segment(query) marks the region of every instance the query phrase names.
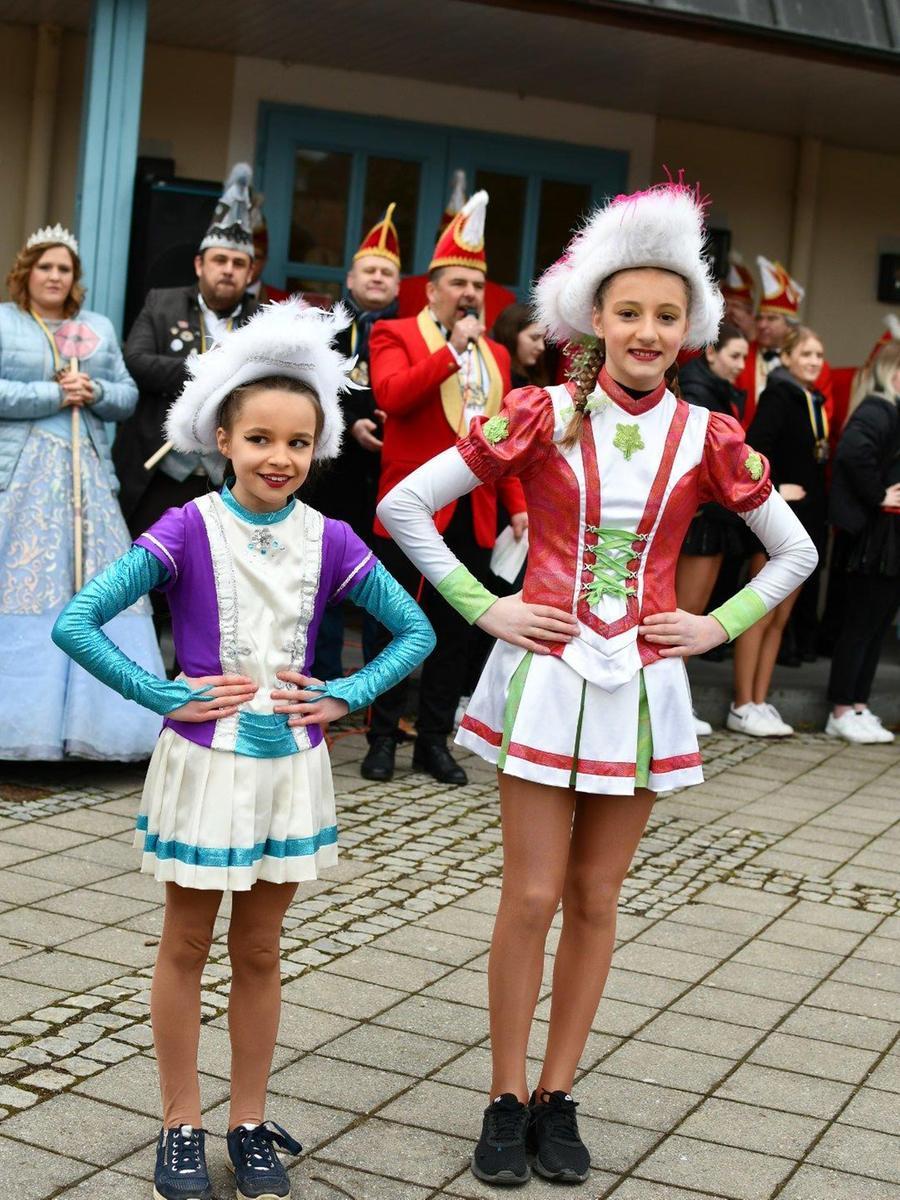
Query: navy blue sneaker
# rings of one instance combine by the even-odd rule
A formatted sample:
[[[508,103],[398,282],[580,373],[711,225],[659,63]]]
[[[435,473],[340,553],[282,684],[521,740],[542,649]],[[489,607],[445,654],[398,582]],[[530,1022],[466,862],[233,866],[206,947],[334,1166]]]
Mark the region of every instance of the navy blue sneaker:
[[[505,1093],[492,1101],[485,1110],[481,1135],[471,1160],[471,1172],[483,1182],[503,1186],[518,1186],[527,1183],[532,1174],[526,1158],[526,1138],[530,1121],[530,1109],[511,1093]]]
[[[302,1146],[281,1127],[273,1122],[269,1121],[249,1129],[241,1125],[226,1135],[230,1169],[234,1171],[238,1200],[279,1200],[290,1195],[290,1181],[274,1147],[276,1144],[294,1155],[302,1153]]]
[[[161,1129],[158,1141],[153,1195],[155,1200],[212,1200],[213,1196],[205,1159],[205,1132],[188,1124],[168,1129]]]

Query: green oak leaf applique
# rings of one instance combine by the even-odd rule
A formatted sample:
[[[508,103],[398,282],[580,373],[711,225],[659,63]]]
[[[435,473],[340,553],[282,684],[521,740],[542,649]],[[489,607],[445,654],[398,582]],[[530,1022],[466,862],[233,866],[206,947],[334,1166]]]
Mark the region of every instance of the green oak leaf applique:
[[[631,456],[637,451],[645,448],[638,424],[628,424],[616,423],[616,434],[613,440],[613,445],[623,453],[626,461],[630,461]]]
[[[483,434],[486,441],[493,445],[505,440],[509,437],[509,419],[507,416],[497,415],[488,420],[483,427]]]
[[[753,481],[759,481],[762,477],[764,471],[763,464],[761,457],[757,452],[751,451],[744,463],[745,468]]]

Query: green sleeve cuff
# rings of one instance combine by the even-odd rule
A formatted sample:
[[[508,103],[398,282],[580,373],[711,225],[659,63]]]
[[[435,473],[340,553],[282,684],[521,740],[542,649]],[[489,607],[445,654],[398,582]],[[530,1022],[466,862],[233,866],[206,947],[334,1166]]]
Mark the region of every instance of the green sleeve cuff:
[[[498,598],[482,585],[464,565],[460,564],[437,585],[437,590],[448,603],[470,624],[474,624]]]
[[[710,613],[725,629],[729,641],[733,641],[767,613],[768,609],[759,594],[750,586],[745,586],[741,591]]]

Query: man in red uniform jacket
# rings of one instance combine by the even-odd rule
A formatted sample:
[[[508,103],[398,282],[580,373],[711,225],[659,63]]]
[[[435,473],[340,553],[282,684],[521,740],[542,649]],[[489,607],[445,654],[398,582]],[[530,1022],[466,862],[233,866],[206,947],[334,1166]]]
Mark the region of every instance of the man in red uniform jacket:
[[[794,280],[780,263],[757,256],[762,284],[762,295],[756,317],[756,339],[752,340],[744,368],[735,383],[747,393],[742,422],[744,428],[748,429],[753,419],[760,395],[765,388],[769,372],[780,364],[780,348],[792,323],[796,325],[799,319],[799,307],[805,294],[804,288]],[[830,422],[833,409],[832,374],[830,366],[826,360],[814,387],[825,397],[825,410]]]
[[[426,307],[415,318],[378,322],[370,336],[370,375],[378,406],[385,414],[379,500],[399,481],[464,435],[474,415],[494,416],[510,386],[508,354],[503,347],[485,337],[482,316],[486,269],[483,230],[487,193],[479,192],[469,200],[441,236],[430,265]],[[464,784],[468,776],[446,748],[466,673],[472,630],[421,576],[376,519],[373,547],[378,558],[420,603],[434,627],[438,645],[423,666],[413,764],[445,783]],[[497,491],[510,514],[515,535],[521,537],[527,525],[524,496],[517,480],[483,486],[438,512],[435,521],[450,547],[473,574],[485,581],[497,527]],[[369,736],[370,748],[360,768],[365,779],[386,780],[393,776],[399,721],[408,689],[405,681],[380,697],[373,706]],[[389,640],[383,630],[378,649]]]

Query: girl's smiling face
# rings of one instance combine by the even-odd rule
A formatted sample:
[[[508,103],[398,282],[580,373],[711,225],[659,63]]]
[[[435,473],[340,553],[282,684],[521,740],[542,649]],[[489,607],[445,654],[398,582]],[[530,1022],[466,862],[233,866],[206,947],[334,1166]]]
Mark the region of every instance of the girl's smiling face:
[[[223,412],[226,423],[216,431],[219,452],[231,460],[235,475],[232,493],[239,504],[252,511],[262,513],[275,511],[283,507],[306,479],[310,469],[321,416],[317,401],[310,394],[263,386],[240,398],[233,419]]]
[[[781,355],[781,361],[793,377],[805,386],[812,386],[820,374],[824,363],[824,347],[815,335],[809,335],[796,343],[790,351]]]
[[[602,286],[599,305],[595,305],[592,322],[594,333],[605,341],[607,370],[618,383],[636,390],[649,391],[658,386],[668,368],[674,362],[687,332],[688,289],[684,280],[674,272],[653,268],[639,268],[620,271],[607,279]]]

